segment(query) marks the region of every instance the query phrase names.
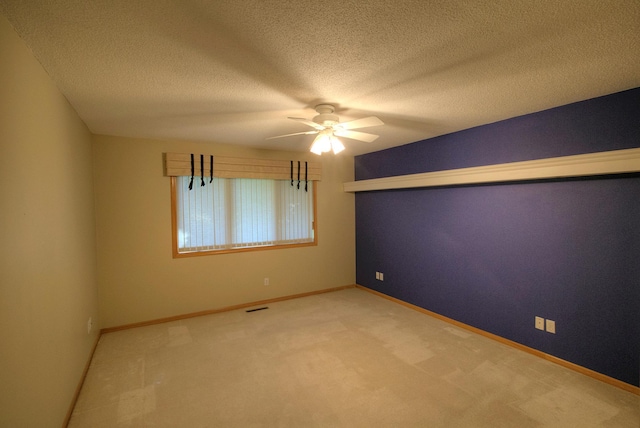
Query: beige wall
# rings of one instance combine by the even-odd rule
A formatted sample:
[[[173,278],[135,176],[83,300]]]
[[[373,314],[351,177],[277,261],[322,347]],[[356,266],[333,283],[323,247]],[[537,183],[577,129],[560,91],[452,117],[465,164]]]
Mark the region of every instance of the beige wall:
[[[170,201],[169,179],[163,176],[162,153],[171,151],[282,159],[298,158],[319,159],[311,154],[264,151],[213,144],[140,140],[92,135],[6,20],[0,14],[0,427],[57,427],[62,424],[100,328],[110,327],[345,285],[355,283],[355,234],[354,195],[342,192],[342,182],[353,180],[353,157],[323,155],[323,179],[318,188],[318,212],[319,246],[178,259],[171,257]],[[87,333],[87,318],[95,320],[92,334]],[[269,277],[271,286],[263,286],[263,277]]]
[[[92,334],[87,334],[87,319],[98,315],[94,207],[92,183],[92,162],[90,133],[4,17],[0,14],[0,427],[58,427],[62,424],[97,336],[97,327]]]
[[[265,299],[348,285],[355,283],[355,232],[354,195],[342,192],[342,182],[353,180],[353,157],[326,155],[319,158],[309,153],[291,153],[250,149],[210,143],[192,143],[173,141],[154,141],[94,135],[94,154],[97,224],[99,285],[101,327],[111,327],[213,309]],[[163,156],[165,152],[201,153],[256,158],[322,160],[323,166],[323,179],[318,186],[318,246],[293,249],[263,251],[173,259],[171,247],[170,178],[163,176]],[[270,278],[270,286],[263,286],[264,277]]]

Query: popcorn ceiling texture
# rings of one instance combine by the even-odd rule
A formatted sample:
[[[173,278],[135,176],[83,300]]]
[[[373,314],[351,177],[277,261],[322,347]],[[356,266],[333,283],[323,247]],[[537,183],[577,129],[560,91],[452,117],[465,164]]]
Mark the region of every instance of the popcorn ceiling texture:
[[[316,103],[333,102],[342,121],[376,114],[387,125],[366,130],[382,136],[371,144],[346,139],[347,153],[354,155],[408,143],[528,113],[640,86],[640,4],[637,0],[540,2],[505,0],[482,2],[353,0],[297,1],[244,0],[204,2],[191,0],[167,1],[0,0],[0,10],[27,44],[93,133],[134,137],[207,141],[289,150],[307,150],[313,137],[308,135],[265,141],[265,137],[307,130],[304,125],[288,120],[287,116],[312,118]]]

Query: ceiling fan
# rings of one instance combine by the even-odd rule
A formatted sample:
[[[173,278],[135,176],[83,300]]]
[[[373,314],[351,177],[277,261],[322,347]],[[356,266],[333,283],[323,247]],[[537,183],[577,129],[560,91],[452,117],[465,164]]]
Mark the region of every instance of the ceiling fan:
[[[333,105],[325,104],[321,104],[314,107],[318,115],[311,120],[302,118],[290,117],[288,118],[315,128],[312,131],[300,132],[276,136],[267,138],[272,139],[298,135],[305,135],[318,134],[311,147],[311,152],[319,155],[332,149],[336,155],[345,148],[341,141],[337,137],[343,137],[368,142],[372,142],[378,138],[378,135],[351,130],[355,129],[383,125],[384,123],[378,118],[373,116],[340,123],[338,116],[334,114],[335,110]]]

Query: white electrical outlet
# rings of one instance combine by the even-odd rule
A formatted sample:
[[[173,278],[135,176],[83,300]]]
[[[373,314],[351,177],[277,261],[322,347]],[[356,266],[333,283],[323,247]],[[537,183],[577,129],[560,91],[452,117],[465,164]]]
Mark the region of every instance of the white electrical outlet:
[[[268,277],[265,277],[264,280],[264,282],[263,282],[265,286],[266,286],[270,285],[270,281]]]
[[[87,333],[90,334],[92,329],[92,319],[90,316],[87,323]]]
[[[545,321],[544,318],[536,316],[535,319],[535,328],[544,331],[545,327],[544,326]]]
[[[555,334],[556,332],[556,326],[555,321],[547,319],[546,322],[546,330],[547,332]]]
[[[380,274],[380,281],[384,281],[384,275],[381,271]]]
[[[376,272],[375,274],[376,280],[380,280],[380,272]]]

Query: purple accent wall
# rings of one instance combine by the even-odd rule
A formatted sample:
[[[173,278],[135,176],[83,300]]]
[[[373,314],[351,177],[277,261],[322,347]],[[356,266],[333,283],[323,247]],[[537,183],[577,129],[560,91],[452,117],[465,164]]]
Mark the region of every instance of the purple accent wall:
[[[355,157],[355,179],[360,180],[392,176],[520,161],[640,147],[640,88],[576,103],[454,133],[398,147]]]
[[[357,282],[362,285],[639,387],[640,351],[640,180],[639,174],[588,179],[538,181],[504,184],[361,192],[356,194],[356,220]],[[640,88],[407,145],[356,157],[356,177],[361,179],[635,147],[640,147]],[[534,329],[535,315],[556,321],[556,335]],[[375,280],[375,271],[384,272],[384,281]]]

